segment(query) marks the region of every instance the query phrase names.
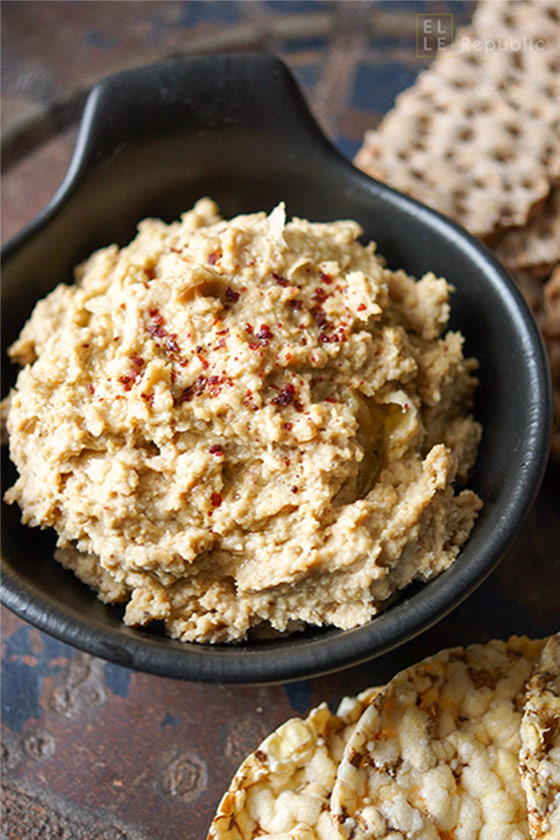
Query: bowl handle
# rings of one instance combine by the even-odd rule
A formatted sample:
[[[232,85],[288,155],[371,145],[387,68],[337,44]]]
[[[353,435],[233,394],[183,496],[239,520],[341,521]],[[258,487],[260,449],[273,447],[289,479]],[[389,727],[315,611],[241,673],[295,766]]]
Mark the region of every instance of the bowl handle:
[[[313,144],[315,151],[340,156],[318,126],[292,74],[280,59],[267,54],[217,54],[177,59],[126,71],[110,76],[98,83],[88,97],[73,158],[68,173],[68,181],[81,171],[109,159],[130,143],[148,137],[153,133],[189,131],[202,135],[207,132],[242,127],[244,131],[265,131],[269,137],[275,132],[289,146],[291,141]],[[157,126],[153,120],[154,112],[158,114]]]
[[[266,54],[215,54],[176,59],[120,72],[101,80],[88,95],[73,155],[62,183],[49,203],[31,222],[2,248],[2,263],[4,268],[20,250],[56,219],[85,182],[89,183],[99,174],[111,182],[117,169],[129,189],[133,180],[129,152],[148,147],[166,135],[174,141],[181,139],[181,167],[207,174],[221,169],[237,159],[242,146],[247,165],[256,173],[267,173],[281,156],[285,172],[307,170],[336,159],[343,166],[353,169],[325,136],[315,121],[293,76],[281,60]],[[218,164],[210,160],[214,147],[223,158]],[[67,259],[77,261],[84,253],[72,253]],[[73,237],[79,221],[73,220],[70,225]],[[157,167],[152,166],[152,180],[159,178]],[[213,140],[207,144],[199,142],[205,136]],[[50,278],[45,277],[45,288],[49,287]],[[62,232],[66,241],[69,235],[66,229]],[[157,166],[163,167],[160,155]]]

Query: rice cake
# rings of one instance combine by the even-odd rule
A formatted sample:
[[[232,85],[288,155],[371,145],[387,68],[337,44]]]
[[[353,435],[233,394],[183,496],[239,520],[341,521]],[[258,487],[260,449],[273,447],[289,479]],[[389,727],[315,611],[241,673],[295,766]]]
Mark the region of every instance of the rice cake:
[[[560,633],[548,640],[528,682],[526,702],[521,723],[521,738],[520,765],[521,781],[527,797],[529,829],[532,840],[557,840],[560,836]]]
[[[528,831],[525,798],[518,769],[519,733],[523,703],[523,687],[545,642],[513,637],[508,642],[492,641],[487,644],[445,650],[399,673],[368,707],[356,725],[339,768],[330,807],[340,826],[341,837],[361,840],[365,838],[411,840],[528,840]]]
[[[344,698],[336,714],[331,713],[325,703],[312,710],[306,719],[293,718],[282,725],[264,740],[258,748],[241,764],[221,802],[209,831],[208,840],[251,840],[258,837],[285,838],[292,840],[329,840],[338,836],[337,830],[329,815],[329,801],[339,764],[346,744],[356,722],[366,707],[377,695],[380,689],[371,687],[354,698]]]

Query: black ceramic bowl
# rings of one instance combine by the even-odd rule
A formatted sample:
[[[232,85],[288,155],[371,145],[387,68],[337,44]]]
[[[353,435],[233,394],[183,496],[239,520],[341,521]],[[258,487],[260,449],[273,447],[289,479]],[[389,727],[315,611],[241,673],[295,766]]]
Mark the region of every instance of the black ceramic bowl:
[[[226,217],[242,212],[272,209],[279,200],[286,200],[288,213],[323,222],[348,217],[358,220],[393,268],[401,267],[417,277],[430,268],[454,284],[452,325],[466,335],[466,352],[480,359],[480,384],[474,410],[485,429],[472,486],[486,503],[472,534],[454,565],[433,582],[407,590],[383,615],[354,631],[312,630],[286,638],[227,646],[181,644],[156,631],[130,629],[121,623],[121,609],[103,605],[88,588],[52,560],[53,535],[21,526],[17,507],[3,505],[2,600],[20,616],[62,640],[118,664],[171,677],[206,681],[252,683],[283,681],[332,671],[379,655],[415,636],[452,610],[491,572],[512,542],[535,497],[547,458],[551,409],[547,364],[537,329],[515,286],[489,252],[455,225],[412,200],[365,176],[344,159],[321,134],[287,69],[279,60],[263,55],[222,55],[184,59],[118,74],[99,84],[89,96],[75,152],[67,176],[49,206],[3,250],[3,356],[36,302],[59,282],[71,278],[71,268],[96,248],[114,241],[124,244],[134,237],[136,222],[149,215],[172,220],[204,194],[214,197]],[[4,486],[13,482],[14,472],[5,455]],[[7,364],[6,385],[15,376]]]

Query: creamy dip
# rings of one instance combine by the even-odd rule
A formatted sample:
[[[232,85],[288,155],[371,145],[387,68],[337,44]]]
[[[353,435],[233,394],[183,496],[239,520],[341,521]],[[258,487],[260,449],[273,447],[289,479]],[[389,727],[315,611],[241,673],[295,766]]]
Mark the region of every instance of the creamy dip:
[[[61,284],[38,304],[9,353],[23,367],[7,403],[10,450],[20,476],[5,498],[21,506],[23,523],[57,530],[57,559],[98,592],[103,601],[126,603],[125,622],[136,626],[162,619],[171,636],[185,641],[216,642],[244,640],[250,631],[290,631],[308,624],[352,628],[370,620],[396,592],[415,580],[426,581],[450,566],[468,535],[482,502],[470,489],[456,492],[455,481],[464,482],[476,456],[481,428],[469,413],[476,361],[463,358],[461,334],[447,330],[450,285],[430,272],[418,280],[386,268],[372,244],[360,245],[361,228],[351,220],[325,224],[286,218],[283,204],[272,211],[222,220],[213,201],[202,199],[176,223],[146,219],[128,247],[103,247],[76,269],[74,285]]]

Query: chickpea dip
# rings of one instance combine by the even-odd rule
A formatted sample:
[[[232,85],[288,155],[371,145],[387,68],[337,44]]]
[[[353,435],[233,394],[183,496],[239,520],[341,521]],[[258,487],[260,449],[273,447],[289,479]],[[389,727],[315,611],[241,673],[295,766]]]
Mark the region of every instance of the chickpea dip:
[[[183,641],[219,643],[319,624],[351,629],[372,619],[396,593],[415,580],[427,581],[451,565],[472,528],[482,501],[464,486],[476,456],[482,429],[470,413],[477,361],[463,357],[461,333],[448,330],[450,284],[430,272],[418,280],[387,268],[372,244],[360,244],[361,227],[351,220],[319,224],[296,218],[287,221],[284,206],[223,221],[214,202],[205,197],[173,224],[146,218],[128,247],[103,247],[76,269],[74,285],[61,284],[38,304],[9,353],[22,367],[6,405],[10,452],[20,476],[5,498],[20,505],[24,524],[55,529],[58,539],[55,557],[108,602],[125,604],[125,623],[136,626],[162,620],[169,634]]]

